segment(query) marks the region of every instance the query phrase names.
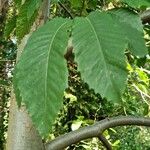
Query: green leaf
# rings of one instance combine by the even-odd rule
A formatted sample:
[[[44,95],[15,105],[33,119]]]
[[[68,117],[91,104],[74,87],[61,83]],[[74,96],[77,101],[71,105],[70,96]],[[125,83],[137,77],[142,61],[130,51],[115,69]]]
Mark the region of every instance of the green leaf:
[[[91,0],[93,1],[88,1],[88,8],[91,9],[96,9],[96,8],[98,1],[99,0]]]
[[[120,21],[122,28],[121,30],[124,30],[124,34],[125,33],[129,44],[129,48],[132,53],[136,56],[142,57],[146,55],[148,52],[147,48],[146,47],[144,37],[143,30],[143,26],[141,20],[139,16],[133,12],[127,9],[114,9],[110,11],[109,12],[118,17],[119,21]]]
[[[20,39],[26,34],[29,32],[30,28],[35,20],[38,10],[42,1],[40,0],[26,0],[24,4],[20,7],[18,16],[17,21],[16,34],[18,38],[19,39]]]
[[[125,3],[126,3],[130,6],[134,8],[140,8],[141,6],[150,7],[150,1],[148,0],[120,0]]]
[[[100,93],[102,97],[106,97],[109,100],[120,101],[121,95],[125,88],[125,84],[127,76],[126,69],[126,65],[124,53],[125,49],[127,46],[127,42],[121,27],[118,21],[118,18],[114,17],[111,15],[106,13],[94,12],[89,15],[88,17],[84,18],[75,18],[75,24],[73,30],[73,44],[75,51],[75,59],[78,64],[78,68],[81,73],[82,78],[88,83],[90,87],[94,89],[96,93]]]
[[[81,8],[82,7],[82,3],[84,3],[80,0],[69,0],[71,4],[72,7],[75,8]]]
[[[16,77],[14,74],[13,81],[13,88],[15,95],[18,107],[20,108],[21,107],[22,99],[21,95],[20,94],[20,90],[18,88],[17,84],[17,80],[15,79]]]
[[[4,37],[8,38],[9,37],[11,33],[14,29],[16,25],[16,16],[14,15],[13,14],[10,18],[9,17],[5,26],[4,33]]]
[[[49,132],[63,103],[63,99],[64,91],[67,86],[67,77],[68,79],[67,65],[64,56],[68,42],[69,36],[69,32],[66,31],[71,27],[71,22],[67,19],[58,18],[52,20],[32,34],[32,35],[28,42],[18,63],[15,70],[14,82],[20,92],[22,98],[22,102],[26,104],[27,109],[32,118],[33,122],[39,131],[41,135],[46,136]],[[16,100],[19,102],[20,104],[20,100]]]
[[[0,79],[0,86],[9,86],[9,82],[5,80]]]
[[[42,0],[30,0],[30,4],[28,6],[27,12],[27,16],[28,20],[31,20],[29,19],[33,17],[31,16],[33,16],[35,11],[39,8],[42,2]]]
[[[116,9],[111,9],[109,12],[115,15],[119,18],[119,21],[125,23],[129,25],[133,28],[137,29],[138,31],[143,32],[143,27],[142,22],[139,16],[139,15],[132,11],[128,9],[124,8],[117,9],[115,8]]]
[[[22,1],[23,0],[14,0],[14,2],[18,9],[21,5]]]

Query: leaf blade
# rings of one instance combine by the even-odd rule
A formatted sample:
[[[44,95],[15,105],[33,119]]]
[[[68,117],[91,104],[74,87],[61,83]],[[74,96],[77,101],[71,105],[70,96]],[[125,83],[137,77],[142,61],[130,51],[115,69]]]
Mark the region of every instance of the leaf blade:
[[[69,36],[67,32],[67,27],[70,27],[68,19],[57,18],[49,22],[32,35],[26,47],[16,68],[15,79],[15,83],[20,91],[20,94],[24,103],[25,103],[30,115],[31,115],[33,121],[40,133],[42,135],[46,136],[50,130],[53,123],[56,117],[58,112],[62,105],[64,91],[67,86],[67,79],[68,75],[66,61],[65,63],[64,54],[68,43]]]
[[[73,32],[73,45],[75,49],[75,57],[77,64],[78,62],[78,67],[82,77],[89,85],[92,88],[98,93],[105,97],[109,100],[119,101],[122,93],[125,87],[124,83],[127,77],[125,60],[124,51],[127,45],[126,41],[120,32],[120,27],[117,23],[116,24],[117,20],[114,21],[112,17],[104,13],[95,12],[90,14],[87,18],[78,18],[75,20],[75,24]],[[112,50],[114,54],[110,54]],[[118,43],[119,40],[119,45]],[[120,76],[121,73],[121,78]]]
[[[135,13],[134,12],[127,9],[113,9],[109,11],[109,12],[117,17],[118,17],[120,23],[122,27],[122,30],[124,30],[124,34],[125,34],[128,41],[129,46],[128,47],[132,53],[133,54],[136,56],[142,57],[146,55],[148,52],[147,48],[145,44],[143,29],[143,26],[140,17]]]

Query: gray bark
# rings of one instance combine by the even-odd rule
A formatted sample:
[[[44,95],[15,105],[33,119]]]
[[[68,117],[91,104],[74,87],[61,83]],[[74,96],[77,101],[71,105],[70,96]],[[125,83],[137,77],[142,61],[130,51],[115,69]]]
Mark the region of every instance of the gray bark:
[[[106,147],[110,149],[110,144],[108,147],[108,144],[104,138],[102,140],[102,135],[100,138],[100,134],[101,136],[105,130],[111,128],[119,126],[132,125],[145,126],[150,127],[150,118],[143,117],[125,116],[119,116],[117,117],[107,118],[94,124],[94,125],[83,127],[79,129],[68,133],[60,136],[46,144],[46,150],[61,150],[65,148],[70,145],[75,144],[83,140],[90,138],[97,137],[102,141],[105,146]]]
[[[9,119],[9,123],[8,134],[6,150],[44,150],[44,148],[41,137],[39,135],[32,123],[31,119],[28,114],[25,108],[25,107],[22,106],[19,110],[17,105],[14,94],[12,94],[11,101],[10,114]]]

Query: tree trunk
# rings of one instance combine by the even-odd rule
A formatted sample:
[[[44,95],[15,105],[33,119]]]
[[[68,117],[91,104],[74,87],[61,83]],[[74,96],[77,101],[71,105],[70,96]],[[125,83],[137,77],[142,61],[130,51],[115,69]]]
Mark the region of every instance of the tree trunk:
[[[6,150],[44,150],[44,148],[41,137],[38,134],[38,133],[32,123],[31,119],[28,114],[25,108],[25,107],[22,106],[20,109],[18,109],[15,98],[14,94],[12,94],[11,101],[10,114],[9,119],[9,123],[8,134]]]
[[[8,134],[7,142],[6,146],[6,150],[44,150],[44,144],[42,143],[42,139],[39,135],[33,124],[31,119],[28,114],[25,108],[25,106],[20,106],[22,107],[18,109],[18,106],[17,106],[14,93],[12,92],[11,102],[10,109],[9,117]],[[47,18],[47,13],[49,8],[48,1],[49,0],[45,0],[43,3],[42,7],[39,12],[39,16],[37,18],[36,22],[33,26],[30,33],[36,29],[38,23],[38,26],[42,25],[45,21]],[[19,46],[17,54],[17,58],[19,58],[22,51],[23,50],[30,35],[30,34],[24,37],[20,45]]]

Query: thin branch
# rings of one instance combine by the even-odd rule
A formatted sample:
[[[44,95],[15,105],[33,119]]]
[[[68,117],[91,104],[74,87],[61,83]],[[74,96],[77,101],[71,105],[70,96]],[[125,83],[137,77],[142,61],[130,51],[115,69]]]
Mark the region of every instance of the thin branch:
[[[98,137],[101,142],[103,143],[104,147],[106,147],[107,150],[112,150],[112,147],[106,138],[105,138],[101,133]]]
[[[145,96],[150,99],[150,96],[146,93],[141,90],[134,84],[132,86],[141,94]]]
[[[150,9],[149,9],[145,11],[140,14],[140,17],[143,23],[150,23]]]
[[[90,138],[97,137],[105,131],[106,129],[118,126],[133,125],[143,126],[147,126],[150,127],[150,118],[139,117],[127,116],[120,116],[118,117],[113,117],[109,119],[109,118],[103,120],[96,123],[96,124],[89,126],[81,128],[75,131],[70,132],[64,135],[62,135],[58,137],[52,141],[46,144],[46,150],[61,150],[65,148],[70,145],[80,142],[82,140],[84,140]]]
[[[73,19],[74,18],[73,14],[67,9],[65,5],[64,5],[60,2],[57,3],[68,13],[68,15]]]
[[[80,12],[80,16],[82,16],[83,10],[85,6],[85,0],[82,1],[82,6]]]
[[[146,69],[142,68],[139,69],[145,72],[150,75],[150,71]]]
[[[0,62],[15,62],[17,60],[0,60]]]
[[[46,23],[46,22],[49,18],[50,12],[50,8],[51,0],[45,0],[44,5],[43,3],[42,16],[41,18],[45,21],[43,22]]]
[[[48,0],[47,3],[49,9],[47,9],[47,18],[49,18],[50,14],[50,12],[51,0]]]

